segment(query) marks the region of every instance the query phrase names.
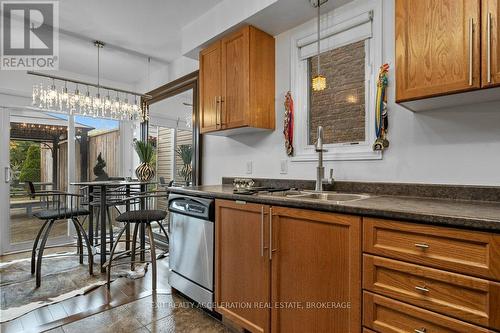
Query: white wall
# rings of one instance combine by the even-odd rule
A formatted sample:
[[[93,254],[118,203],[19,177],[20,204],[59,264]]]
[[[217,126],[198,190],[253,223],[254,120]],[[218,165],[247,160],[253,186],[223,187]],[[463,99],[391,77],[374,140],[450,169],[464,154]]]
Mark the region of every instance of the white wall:
[[[182,54],[189,54],[197,58],[198,47],[208,42],[229,29],[276,2],[278,0],[225,0],[220,2],[202,15],[182,28]]]
[[[395,104],[394,99],[394,68],[392,68],[389,77],[391,84],[389,90],[388,102],[390,127],[389,131],[390,147],[384,154],[383,160],[375,161],[336,161],[326,164],[326,169],[333,167],[336,180],[432,183],[490,185],[500,186],[500,104],[489,104],[458,107],[451,110],[438,110],[425,113],[413,113]],[[271,133],[246,135],[229,138],[205,135],[203,151],[203,183],[208,184],[220,184],[222,176],[238,176],[315,179],[315,163],[299,162],[290,162],[286,156],[282,132],[284,95],[290,85],[290,66],[289,59],[291,30],[276,36],[276,130]],[[384,0],[384,59],[394,65],[394,0]],[[280,174],[280,160],[288,160],[288,174]],[[253,161],[253,173],[249,175],[245,174],[247,161]]]

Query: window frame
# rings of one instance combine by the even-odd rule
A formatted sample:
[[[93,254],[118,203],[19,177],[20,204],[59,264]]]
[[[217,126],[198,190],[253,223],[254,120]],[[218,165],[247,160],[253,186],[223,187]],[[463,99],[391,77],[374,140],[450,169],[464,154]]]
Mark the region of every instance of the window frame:
[[[375,132],[375,123],[374,108],[376,96],[375,86],[378,73],[378,68],[382,63],[382,0],[364,0],[362,1],[354,1],[322,16],[322,27],[321,32],[324,36],[326,30],[330,30],[339,24],[343,24],[364,14],[370,13],[372,20],[372,37],[365,40],[365,141],[357,143],[345,143],[325,144],[324,148],[329,150],[323,154],[324,161],[343,160],[375,160],[382,159],[382,151],[373,151],[372,145],[376,137]],[[308,60],[300,58],[300,44],[303,40],[312,38],[317,33],[316,21],[312,20],[297,28],[291,38],[291,90],[295,100],[294,126],[295,148],[295,155],[291,158],[291,162],[317,161],[317,154],[313,145],[309,145],[309,93]],[[321,53],[359,41],[363,39],[352,38],[341,42],[333,47],[321,46]]]

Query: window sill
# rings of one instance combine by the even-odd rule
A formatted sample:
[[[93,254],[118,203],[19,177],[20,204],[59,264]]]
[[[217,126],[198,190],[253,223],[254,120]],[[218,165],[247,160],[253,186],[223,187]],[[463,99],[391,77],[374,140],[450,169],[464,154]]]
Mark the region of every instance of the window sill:
[[[323,153],[323,161],[348,161],[371,160],[381,160],[383,157],[383,153],[380,151],[375,151],[371,150],[371,147],[365,146],[357,147],[359,149],[354,149],[330,148],[326,147],[329,151]],[[312,162],[318,160],[318,154],[312,146],[308,146],[308,149],[304,151],[295,153],[295,156],[291,157],[291,162]]]

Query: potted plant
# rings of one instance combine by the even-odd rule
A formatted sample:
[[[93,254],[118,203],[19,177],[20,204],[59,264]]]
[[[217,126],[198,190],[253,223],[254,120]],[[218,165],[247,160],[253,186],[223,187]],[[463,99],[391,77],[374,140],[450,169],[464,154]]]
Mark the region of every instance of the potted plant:
[[[135,173],[137,177],[140,181],[148,181],[155,177],[155,171],[153,166],[154,162],[155,156],[154,146],[149,142],[142,141],[138,140],[134,140],[134,148],[136,151],[140,160],[141,164],[136,168]]]
[[[187,186],[189,186],[191,181],[192,175],[192,146],[188,144],[184,144],[186,145],[179,145],[176,150],[176,154],[180,157],[183,163],[183,164],[182,168],[178,171],[178,175],[183,178]]]

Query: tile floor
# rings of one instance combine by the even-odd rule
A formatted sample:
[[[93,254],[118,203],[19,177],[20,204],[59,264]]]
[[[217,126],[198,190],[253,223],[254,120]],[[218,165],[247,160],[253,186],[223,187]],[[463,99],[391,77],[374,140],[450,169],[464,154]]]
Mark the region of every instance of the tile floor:
[[[158,260],[158,289],[156,293],[151,290],[151,271],[149,270],[144,278],[134,280],[124,279],[111,283],[110,291],[104,285],[85,295],[79,296],[51,305],[40,308],[9,322],[0,324],[0,332],[5,333],[36,332],[71,333],[75,332],[96,333],[114,332],[133,333],[163,332],[182,333],[186,332],[201,333],[222,332],[226,333],[231,331],[205,312],[192,306],[190,302],[181,296],[173,293],[167,282],[168,259]],[[26,257],[26,253],[22,253],[0,257],[0,262]]]
[[[157,332],[194,332],[207,333],[230,332],[229,329],[200,309],[194,308],[183,298],[174,294],[158,294],[145,297],[136,301],[123,305],[47,331],[51,333],[55,333],[122,332],[142,333]]]

